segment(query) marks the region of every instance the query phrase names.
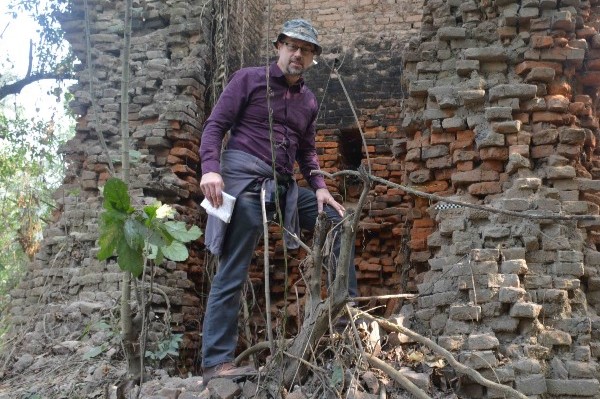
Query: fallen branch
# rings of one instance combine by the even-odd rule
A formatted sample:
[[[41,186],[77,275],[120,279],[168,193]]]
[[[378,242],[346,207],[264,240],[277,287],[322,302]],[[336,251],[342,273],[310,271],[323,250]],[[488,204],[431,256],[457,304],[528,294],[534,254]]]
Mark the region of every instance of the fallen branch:
[[[399,189],[411,194],[431,200],[435,201],[439,201],[464,207],[475,209],[487,212],[528,219],[537,220],[561,220],[565,221],[586,220],[600,220],[600,215],[551,215],[535,214],[498,209],[483,205],[474,204],[428,193],[406,186],[391,182],[385,179],[375,176],[371,174],[367,174],[368,179],[375,181],[393,188]],[[333,179],[338,176],[349,175],[362,177],[365,172],[349,170],[345,170],[333,173],[329,173],[321,170],[313,170],[310,174],[321,174]]]
[[[237,365],[241,364],[242,361],[256,353],[269,349],[270,351],[270,344],[267,340],[256,344],[248,348],[241,353],[235,358],[234,363]],[[286,345],[290,343],[293,340],[288,338],[285,342]]]
[[[403,388],[416,398],[419,399],[433,399],[428,395],[421,389],[412,382],[400,372],[385,362],[374,356],[364,353],[365,357],[371,366],[376,368],[386,373],[390,377],[400,384]]]
[[[383,300],[388,299],[403,298],[410,299],[417,298],[419,294],[394,294],[390,295],[369,296],[361,297],[352,297],[351,300],[355,302],[364,302],[374,300]]]
[[[525,399],[529,398],[508,386],[491,381],[485,378],[477,371],[458,362],[451,353],[429,339],[407,328],[400,325],[384,319],[378,318],[354,308],[349,309],[354,316],[359,316],[371,321],[376,321],[385,330],[389,332],[397,332],[406,335],[429,348],[435,353],[443,357],[457,372],[468,376],[476,382],[482,385],[499,391],[512,398]]]

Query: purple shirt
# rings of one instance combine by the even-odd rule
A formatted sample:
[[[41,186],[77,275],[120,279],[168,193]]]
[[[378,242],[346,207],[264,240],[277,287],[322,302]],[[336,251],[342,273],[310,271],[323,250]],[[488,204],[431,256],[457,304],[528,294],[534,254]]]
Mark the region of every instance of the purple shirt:
[[[220,159],[221,145],[225,133],[231,129],[231,135],[227,144],[227,149],[240,150],[255,156],[268,164],[272,164],[266,92],[266,67],[251,67],[241,69],[234,73],[204,125],[200,150],[202,173],[215,172],[220,173]],[[316,96],[305,86],[302,78],[294,86],[289,86],[283,73],[274,62],[269,68],[270,78],[270,104],[273,121],[272,125],[276,156],[276,170],[283,175],[293,175],[294,161],[297,161],[303,175],[313,189],[326,188],[323,175],[310,175],[310,171],[319,169],[315,145],[315,123],[318,111]]]

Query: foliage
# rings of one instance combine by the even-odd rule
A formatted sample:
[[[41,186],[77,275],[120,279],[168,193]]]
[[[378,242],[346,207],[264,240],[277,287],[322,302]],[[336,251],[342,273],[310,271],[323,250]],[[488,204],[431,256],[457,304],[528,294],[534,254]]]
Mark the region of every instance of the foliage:
[[[69,0],[12,0],[7,7],[16,19],[17,13],[24,12],[30,15],[40,27],[39,32],[39,40],[35,45],[36,70],[41,71],[46,71],[69,68],[73,61],[72,55],[66,50],[64,42],[64,34],[59,21],[64,14],[69,11]]]
[[[82,360],[88,360],[96,357],[101,354],[105,352],[109,349],[111,343],[110,341],[118,335],[115,332],[115,327],[102,320],[95,323],[87,325],[83,333],[80,338],[81,339],[88,336],[91,330],[101,331],[105,331],[106,335],[105,336],[106,342],[103,343],[97,346],[92,347],[82,355]]]
[[[126,184],[118,178],[110,178],[103,189],[104,200],[103,205],[105,210],[100,216],[100,234],[99,243],[101,248],[97,256],[99,260],[105,260],[116,252],[118,264],[122,270],[131,272],[134,276],[139,277],[142,273],[144,265],[144,258],[151,259],[160,265],[164,258],[176,261],[182,261],[188,258],[187,248],[183,244],[200,238],[201,232],[197,225],[187,229],[184,222],[171,220],[176,214],[170,206],[158,202],[141,210],[137,210],[132,207]]]
[[[56,124],[52,118],[48,121],[43,121],[37,118],[24,118],[21,109],[11,109],[0,104],[0,215],[3,220],[3,228],[0,232],[0,293],[5,292],[17,281],[21,274],[25,263],[32,258],[39,246],[43,228],[52,211],[54,202],[51,195],[61,181],[64,171],[64,163],[59,148],[72,133],[72,127]]]
[[[0,75],[0,100],[11,94],[18,94],[26,86],[34,82],[46,79],[60,80],[72,78],[76,59],[64,38],[64,34],[59,21],[70,13],[70,2],[66,0],[10,0],[5,7],[13,19],[27,17],[34,21],[37,26],[37,38],[35,42],[30,43],[29,59],[12,59],[8,53],[0,63],[3,71]],[[65,93],[59,83],[50,91],[59,98]],[[26,70],[17,71],[14,65],[23,65],[26,61],[28,65]],[[6,26],[0,27],[0,39],[3,31],[12,27],[10,23]]]
[[[179,356],[179,348],[181,343],[183,339],[183,334],[171,334],[170,337],[162,341],[158,342],[156,351],[152,351],[148,350],[145,353],[145,357],[155,361],[161,361],[169,355],[174,356]]]

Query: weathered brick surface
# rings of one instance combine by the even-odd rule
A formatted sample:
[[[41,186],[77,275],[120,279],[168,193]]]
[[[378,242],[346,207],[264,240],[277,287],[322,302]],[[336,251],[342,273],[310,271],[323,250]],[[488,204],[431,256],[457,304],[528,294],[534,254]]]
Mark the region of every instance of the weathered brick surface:
[[[595,149],[599,130],[595,107],[600,79],[600,36],[595,22],[598,11],[588,3],[544,1],[519,8],[505,1],[487,5],[446,1],[358,2],[292,0],[272,5],[269,37],[263,37],[266,29],[264,1],[230,1],[227,52],[221,54],[213,42],[215,22],[194,2],[179,1],[173,8],[160,2],[144,2],[148,14],[134,23],[130,122],[134,147],[145,156],[144,162],[134,166],[132,184],[137,201],[144,203],[156,198],[176,205],[184,220],[201,225],[198,154],[202,123],[210,110],[214,68],[224,66],[226,74],[244,65],[262,65],[267,57],[264,48],[284,20],[301,15],[316,24],[325,52],[306,77],[320,101],[317,146],[324,170],[333,172],[367,163],[357,126],[361,126],[374,175],[431,193],[511,211],[550,215],[598,214],[600,203],[600,166]],[[595,396],[599,387],[588,364],[600,356],[597,333],[600,322],[578,319],[588,306],[600,307],[600,266],[598,221],[558,224],[545,220],[529,220],[472,209],[436,209],[436,202],[406,194],[402,189],[376,185],[371,191],[358,235],[356,259],[361,295],[419,290],[416,317],[439,338],[439,343],[479,369],[496,363],[495,349],[503,348],[508,371],[502,380],[533,396]],[[53,287],[79,301],[108,303],[118,298],[119,274],[115,263],[101,264],[95,260],[99,208],[98,188],[109,176],[105,158],[92,130],[103,129],[112,152],[118,148],[119,84],[107,77],[118,72],[120,28],[105,24],[117,13],[117,5],[107,2],[95,6],[91,14],[99,109],[97,123],[86,90],[87,66],[83,65],[72,106],[80,116],[76,136],[65,149],[71,168],[58,194],[60,208],[27,279],[14,291],[13,319],[26,322],[36,302],[49,303],[59,296],[42,288],[50,279]],[[174,331],[189,331],[184,346],[194,352],[199,346],[197,331],[207,290],[205,254],[201,241],[192,246],[188,263],[169,263],[157,273],[157,282],[171,299]],[[280,231],[271,227],[274,269],[272,289],[279,310],[283,307],[284,277]],[[327,182],[330,190],[349,206],[358,198],[360,186],[350,179]],[[80,16],[64,21],[67,35],[81,59],[85,60]],[[249,275],[255,286],[262,283],[262,251],[259,247]],[[288,284],[300,281],[300,250],[289,263]],[[566,365],[560,379],[546,372],[564,359]],[[345,83],[358,116],[356,122],[341,84]],[[481,387],[470,386],[471,397],[484,396]],[[525,366],[517,361],[525,355],[535,361]],[[264,321],[253,315],[251,322],[262,328]],[[82,314],[96,305],[80,306]],[[306,288],[296,283],[300,295]],[[50,262],[61,267],[47,269]],[[158,295],[154,305],[163,305]]]

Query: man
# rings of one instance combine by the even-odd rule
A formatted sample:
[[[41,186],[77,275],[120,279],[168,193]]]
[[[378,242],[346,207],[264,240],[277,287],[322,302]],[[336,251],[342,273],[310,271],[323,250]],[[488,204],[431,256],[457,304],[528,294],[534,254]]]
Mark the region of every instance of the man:
[[[318,110],[317,98],[304,84],[303,73],[313,65],[314,56],[320,54],[322,49],[317,40],[317,31],[304,19],[286,21],[274,44],[279,59],[269,66],[244,68],[234,73],[205,124],[200,149],[202,167],[201,190],[210,203],[217,208],[223,204],[223,191],[237,198],[231,221],[227,224],[210,215],[206,229],[206,246],[213,253],[220,256],[219,267],[211,285],[203,326],[203,379],[205,384],[213,377],[234,377],[248,372],[247,368],[236,368],[232,363],[237,340],[237,318],[242,287],[247,278],[248,268],[262,230],[261,189],[266,193],[266,205],[270,219],[275,215],[275,196],[279,197],[284,216],[284,226],[287,231],[297,234],[300,228],[314,229],[318,212],[325,211],[332,222],[339,222],[345,210],[329,193],[322,175],[311,175],[309,171],[319,169],[315,145],[315,126]],[[293,178],[295,160],[312,190],[299,188]],[[349,266],[349,294],[354,297],[357,293],[356,273],[352,262]],[[288,248],[298,248],[297,244],[289,234],[284,234]],[[221,154],[222,141],[227,130],[231,131],[226,150]],[[339,238],[333,249],[334,257],[339,253]]]

